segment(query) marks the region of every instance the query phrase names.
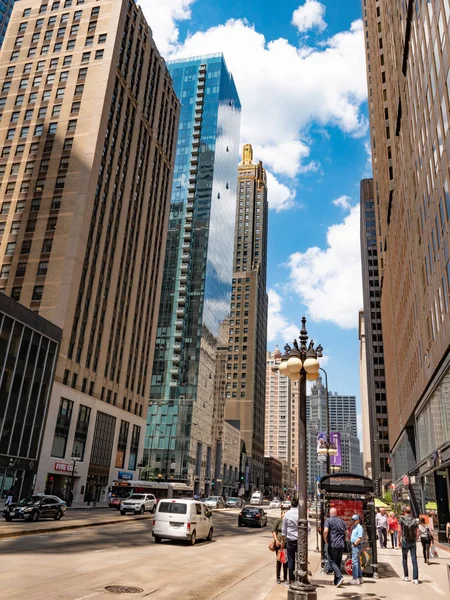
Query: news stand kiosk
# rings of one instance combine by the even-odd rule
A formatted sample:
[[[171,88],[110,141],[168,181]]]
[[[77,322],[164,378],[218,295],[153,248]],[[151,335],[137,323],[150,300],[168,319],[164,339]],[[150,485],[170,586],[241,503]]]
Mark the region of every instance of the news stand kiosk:
[[[321,478],[318,484],[318,491],[320,495],[320,520],[321,532],[323,532],[325,522],[331,508],[336,508],[338,516],[343,519],[348,528],[349,538],[352,525],[351,517],[357,513],[360,517],[364,532],[361,555],[361,563],[363,575],[378,578],[377,551],[377,537],[375,524],[374,483],[370,478],[358,475],[338,473],[327,475]],[[349,552],[345,552],[343,558],[343,571],[351,576],[351,548]],[[326,547],[322,536],[321,549],[322,571],[327,559]]]

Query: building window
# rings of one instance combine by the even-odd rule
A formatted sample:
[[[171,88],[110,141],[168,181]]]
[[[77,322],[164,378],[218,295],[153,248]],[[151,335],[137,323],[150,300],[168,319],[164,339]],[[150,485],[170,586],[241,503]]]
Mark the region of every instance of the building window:
[[[19,287],[13,287],[11,293],[11,298],[16,301],[18,301],[20,300],[21,290],[23,288]]]
[[[95,60],[99,60],[103,58],[104,54],[104,50],[102,48],[101,50],[97,50],[95,53]]]
[[[130,452],[128,465],[128,469],[135,470],[137,461],[137,455],[139,446],[141,427],[137,425],[133,425],[132,435],[131,439],[130,448]]]
[[[32,300],[35,301],[41,301],[44,287],[41,285],[36,285],[38,286],[34,286],[32,297]]]
[[[88,406],[80,405],[78,417],[75,431],[73,448],[72,455],[74,456],[78,456],[80,461],[83,461],[86,447],[86,443],[89,425],[91,410]]]
[[[125,456],[127,447],[129,428],[129,422],[121,420],[120,428],[116,455],[115,468],[124,468]]]
[[[65,458],[66,449],[73,409],[73,401],[63,398],[61,398],[58,414],[55,430],[54,438],[52,447],[51,456],[61,458]]]
[[[98,411],[97,413],[94,433],[92,445],[92,449],[90,461],[92,465],[103,466],[109,468],[110,466],[114,440],[116,418],[111,415]]]
[[[46,276],[48,269],[49,262],[47,261],[40,261],[38,267],[37,272],[37,276]]]

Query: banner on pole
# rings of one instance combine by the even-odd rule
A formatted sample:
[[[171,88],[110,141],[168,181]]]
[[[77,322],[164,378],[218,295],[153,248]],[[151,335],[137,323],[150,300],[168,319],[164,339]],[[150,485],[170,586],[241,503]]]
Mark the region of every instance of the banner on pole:
[[[340,432],[330,431],[330,439],[331,445],[335,447],[337,451],[337,454],[332,454],[330,458],[330,464],[333,466],[342,466],[341,438]]]

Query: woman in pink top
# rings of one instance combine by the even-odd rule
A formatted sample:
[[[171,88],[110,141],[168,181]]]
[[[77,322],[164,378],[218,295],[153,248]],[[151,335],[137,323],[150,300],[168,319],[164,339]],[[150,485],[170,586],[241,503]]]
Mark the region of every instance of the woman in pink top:
[[[392,548],[397,550],[398,546],[398,533],[400,526],[394,512],[389,512],[388,525],[389,532],[391,536]]]

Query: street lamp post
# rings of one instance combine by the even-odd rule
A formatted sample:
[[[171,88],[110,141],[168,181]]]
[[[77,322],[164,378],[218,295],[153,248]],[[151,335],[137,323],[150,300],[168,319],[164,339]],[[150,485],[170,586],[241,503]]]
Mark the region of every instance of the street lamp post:
[[[281,358],[279,370],[282,375],[286,375],[293,381],[299,381],[299,416],[298,439],[298,498],[299,502],[298,515],[298,535],[295,580],[290,586],[288,593],[288,600],[317,600],[316,587],[308,580],[308,530],[307,493],[307,442],[306,419],[306,380],[313,381],[317,379],[320,366],[317,358],[322,356],[323,349],[320,345],[315,348],[313,339],[307,346],[308,338],[306,327],[306,318],[303,317],[299,339],[300,345],[294,340],[292,348],[286,343],[285,353]]]

